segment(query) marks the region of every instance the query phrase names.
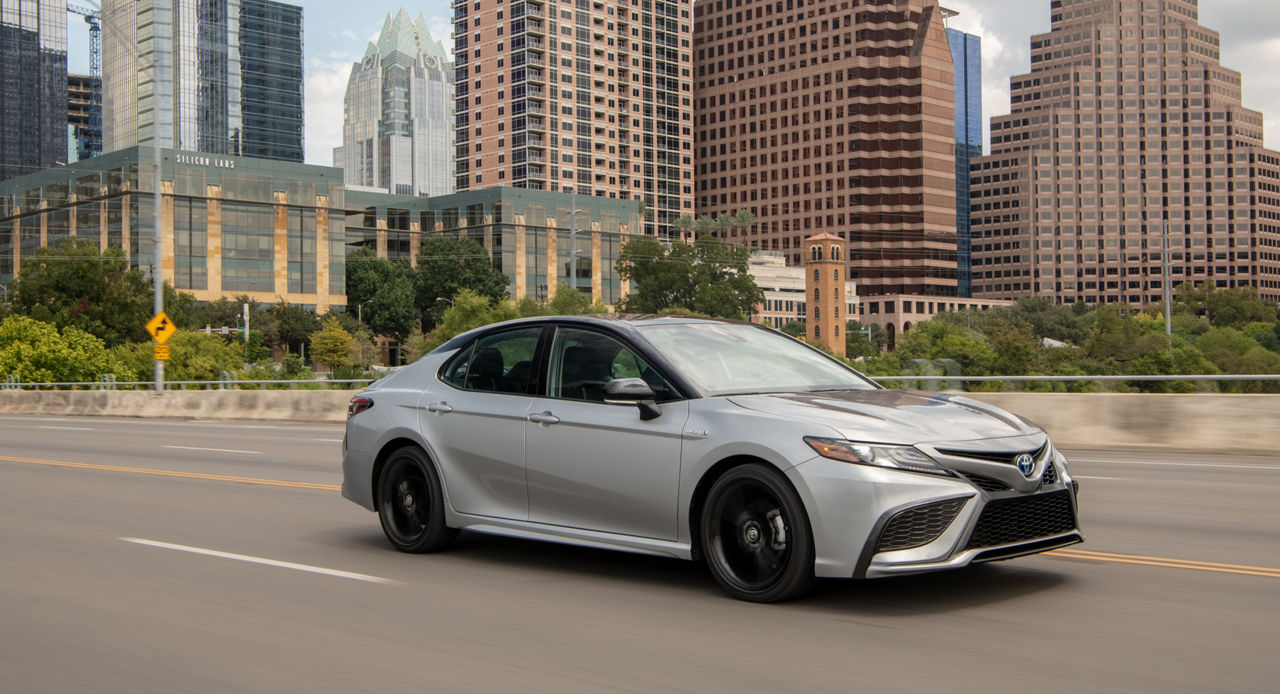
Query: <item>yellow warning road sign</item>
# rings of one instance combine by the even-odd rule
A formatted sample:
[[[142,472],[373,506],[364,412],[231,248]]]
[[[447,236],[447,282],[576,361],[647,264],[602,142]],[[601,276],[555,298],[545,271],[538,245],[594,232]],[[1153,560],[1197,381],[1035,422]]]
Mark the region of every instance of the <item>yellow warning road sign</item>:
[[[166,344],[156,344],[154,347],[154,360],[166,361],[170,359],[170,347]]]
[[[177,327],[162,310],[154,316],[145,326],[147,331],[159,345],[163,345],[177,331]]]

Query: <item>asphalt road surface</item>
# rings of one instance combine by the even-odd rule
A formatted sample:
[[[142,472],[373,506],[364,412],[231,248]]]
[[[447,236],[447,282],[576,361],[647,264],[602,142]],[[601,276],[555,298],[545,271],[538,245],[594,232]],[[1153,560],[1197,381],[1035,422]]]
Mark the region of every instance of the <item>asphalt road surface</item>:
[[[374,515],[340,498],[339,426],[0,416],[0,692],[570,692],[773,692],[868,691],[1275,692],[1280,684],[1280,459],[1145,451],[1067,451],[1079,480],[1087,543],[1063,551],[947,573],[873,581],[822,581],[810,598],[779,605],[754,605],[725,598],[700,564],[467,534],[446,554],[410,556],[389,549]]]

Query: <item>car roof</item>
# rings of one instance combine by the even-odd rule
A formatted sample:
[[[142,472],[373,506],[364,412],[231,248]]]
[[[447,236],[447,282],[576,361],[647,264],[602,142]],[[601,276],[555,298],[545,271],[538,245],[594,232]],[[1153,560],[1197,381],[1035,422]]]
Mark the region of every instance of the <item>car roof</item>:
[[[494,329],[502,329],[524,325],[544,325],[550,323],[573,323],[631,329],[642,326],[692,324],[725,324],[746,325],[759,328],[765,327],[746,321],[718,318],[653,314],[614,314],[610,313],[563,316],[536,316],[509,320],[478,327],[455,336],[438,347],[432,352],[443,352],[458,348],[476,336]]]

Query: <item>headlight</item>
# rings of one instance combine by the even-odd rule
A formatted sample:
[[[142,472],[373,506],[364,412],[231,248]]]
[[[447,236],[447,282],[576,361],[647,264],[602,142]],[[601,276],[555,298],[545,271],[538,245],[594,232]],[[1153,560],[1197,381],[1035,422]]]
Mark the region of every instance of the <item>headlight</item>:
[[[812,437],[805,437],[804,441],[822,457],[851,463],[939,475],[950,476],[950,472],[940,466],[929,457],[914,447],[906,446],[886,446],[835,439]]]
[[[1069,464],[1067,458],[1053,446],[1052,457],[1053,460],[1064,472],[1068,470]]]

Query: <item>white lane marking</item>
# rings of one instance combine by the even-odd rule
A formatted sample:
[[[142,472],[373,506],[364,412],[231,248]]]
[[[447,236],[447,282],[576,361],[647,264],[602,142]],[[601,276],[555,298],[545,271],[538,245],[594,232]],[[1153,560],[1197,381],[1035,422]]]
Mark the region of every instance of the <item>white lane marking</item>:
[[[399,583],[390,579],[358,573],[264,558],[157,541],[130,537],[121,537],[120,540],[136,544],[197,554],[263,565],[367,582],[385,584],[394,584]]]
[[[231,453],[261,455],[262,451],[241,450],[186,446],[164,445],[163,448],[186,450],[204,451],[215,452]]]
[[[1126,461],[1116,460],[1068,459],[1072,462],[1114,465],[1176,466],[1174,467],[1218,468],[1245,469],[1267,470],[1280,472],[1280,466],[1236,464],[1181,463],[1177,462]]]
[[[87,431],[94,431],[97,429],[85,427],[57,426],[39,425],[38,428],[52,430],[64,430]]]
[[[313,440],[315,441],[322,442],[341,443],[343,439],[333,439],[321,438],[317,438]]]

